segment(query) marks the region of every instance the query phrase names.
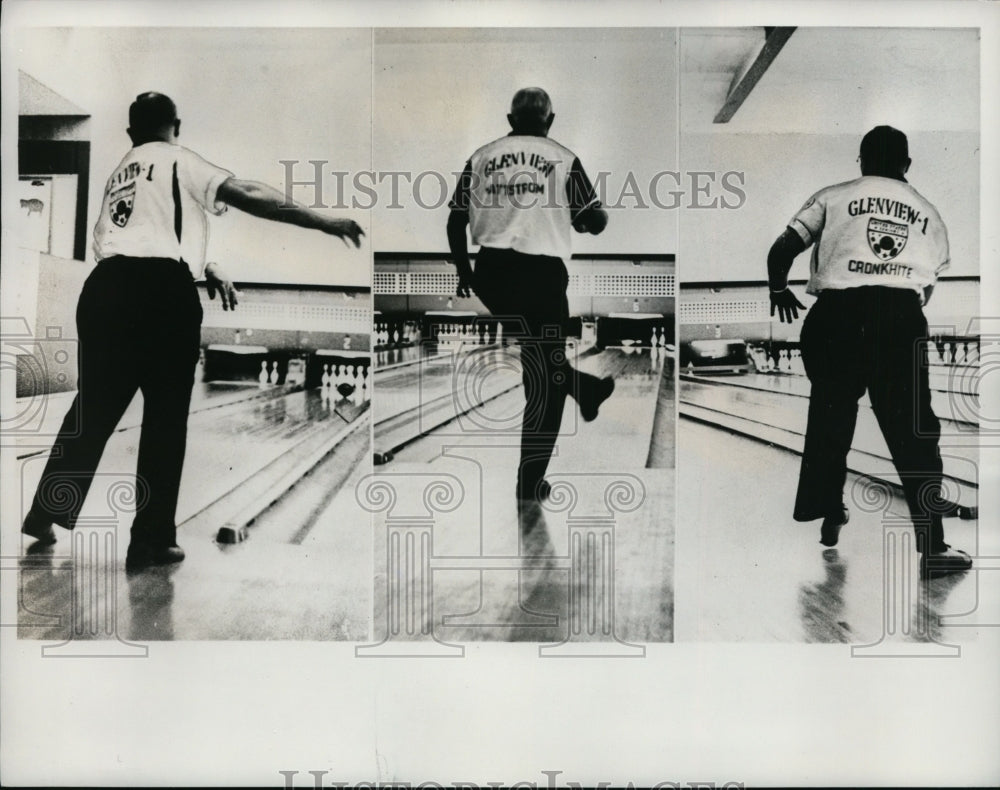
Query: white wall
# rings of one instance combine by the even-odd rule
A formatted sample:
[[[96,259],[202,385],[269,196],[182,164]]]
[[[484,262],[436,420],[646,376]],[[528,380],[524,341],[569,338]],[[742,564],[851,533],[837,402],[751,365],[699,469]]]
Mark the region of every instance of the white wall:
[[[39,29],[23,30],[17,66],[91,114],[91,176],[87,233],[96,221],[105,180],[131,145],[126,133],[128,106],[140,92],[155,90],[172,96],[182,121],[180,143],[239,176],[284,188],[282,159],[329,159],[332,167],[354,170],[370,167],[371,30],[123,28]],[[234,276],[241,280],[356,285],[370,284],[370,248],[350,250],[340,241],[317,233],[260,221],[231,210],[225,217],[212,219],[208,256],[225,264]],[[334,215],[351,216],[368,228],[368,212],[330,211]],[[312,202],[311,189],[298,189],[295,197]]]
[[[824,186],[860,176],[857,162],[860,134],[726,134],[717,132],[709,134],[681,134],[681,155],[686,169],[745,171],[746,202],[739,210],[688,209],[681,212],[681,231],[678,257],[681,280],[688,281],[766,280],[766,255],[771,244],[810,195]],[[946,275],[979,275],[979,135],[975,132],[916,132],[908,134],[912,165],[908,175],[909,182],[938,208],[948,228],[953,262]],[[790,275],[793,280],[808,277],[807,254],[798,257]]]
[[[375,102],[374,159],[377,170],[434,171],[445,174],[450,194],[468,156],[479,146],[510,131],[506,118],[514,92],[523,86],[541,86],[551,95],[556,116],[550,136],[576,152],[593,181],[599,171],[609,171],[607,203],[621,191],[628,171],[633,171],[644,189],[657,171],[676,168],[676,104],[675,29],[564,30],[497,29],[493,30],[376,30],[374,89]],[[608,229],[600,237],[575,236],[575,253],[672,253],[676,246],[676,211],[625,209],[612,212]],[[375,250],[440,252],[447,250],[447,208],[423,209],[407,190],[401,190],[401,209],[380,208],[375,215]],[[437,179],[427,178],[424,204],[434,201],[440,190]]]

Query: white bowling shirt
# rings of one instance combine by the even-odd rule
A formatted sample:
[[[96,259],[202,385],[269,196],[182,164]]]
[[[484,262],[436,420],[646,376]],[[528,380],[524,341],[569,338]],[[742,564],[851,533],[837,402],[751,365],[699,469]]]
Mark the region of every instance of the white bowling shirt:
[[[567,260],[571,253],[572,222],[581,211],[599,202],[576,154],[551,139],[543,136],[510,134],[481,147],[469,158],[449,207],[469,213],[472,241],[482,246],[515,250],[524,254],[553,256]]]
[[[807,293],[815,294],[823,290],[873,285],[907,288],[921,292],[925,286],[934,284],[938,275],[949,266],[949,250],[946,227],[936,209],[905,181],[879,176],[863,176],[857,179],[825,188],[812,196],[788,224],[808,245],[814,244]]]
[[[94,251],[97,261],[116,255],[171,258],[185,261],[196,278],[204,269],[207,237],[206,211],[218,216],[226,210],[226,205],[215,198],[219,186],[233,174],[210,163],[186,148],[166,142],[150,142],[131,149],[108,180],[100,213],[94,232]]]

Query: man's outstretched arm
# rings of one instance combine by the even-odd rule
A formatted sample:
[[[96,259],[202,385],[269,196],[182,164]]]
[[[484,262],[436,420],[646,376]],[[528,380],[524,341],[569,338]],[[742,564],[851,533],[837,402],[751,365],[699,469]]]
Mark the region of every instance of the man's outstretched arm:
[[[360,238],[365,235],[360,226],[352,220],[340,218],[333,218],[289,201],[284,194],[266,184],[234,178],[229,178],[218,187],[217,199],[235,208],[262,219],[286,223],[309,229],[313,229],[351,241],[355,247],[360,247]]]

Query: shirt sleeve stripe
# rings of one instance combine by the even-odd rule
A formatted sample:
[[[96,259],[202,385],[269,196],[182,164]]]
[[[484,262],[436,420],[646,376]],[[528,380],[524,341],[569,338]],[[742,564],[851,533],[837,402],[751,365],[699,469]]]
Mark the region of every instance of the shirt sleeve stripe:
[[[789,222],[788,227],[795,231],[801,238],[806,245],[811,244],[814,238],[812,233],[801,221],[796,218],[794,218]]]

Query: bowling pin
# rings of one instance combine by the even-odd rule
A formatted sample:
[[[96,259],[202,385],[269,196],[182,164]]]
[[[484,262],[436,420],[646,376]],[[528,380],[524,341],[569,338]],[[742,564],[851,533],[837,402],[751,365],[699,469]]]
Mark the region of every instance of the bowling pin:
[[[801,357],[801,352],[796,349],[790,351],[791,356],[790,367],[792,373],[799,376],[804,375],[805,372]]]
[[[331,377],[328,363],[324,363],[323,372],[321,379],[321,386],[324,388],[329,388],[331,381]]]
[[[272,362],[272,368],[269,380],[271,384],[277,384],[279,380],[278,365],[277,361]]]
[[[268,384],[267,362],[265,359],[261,364],[261,370],[258,376],[258,381],[261,386]]]

